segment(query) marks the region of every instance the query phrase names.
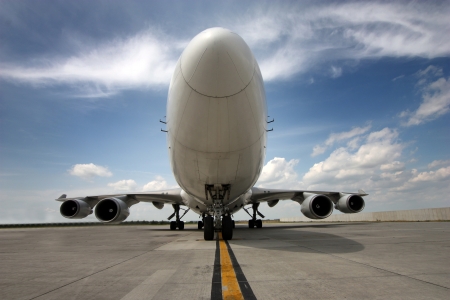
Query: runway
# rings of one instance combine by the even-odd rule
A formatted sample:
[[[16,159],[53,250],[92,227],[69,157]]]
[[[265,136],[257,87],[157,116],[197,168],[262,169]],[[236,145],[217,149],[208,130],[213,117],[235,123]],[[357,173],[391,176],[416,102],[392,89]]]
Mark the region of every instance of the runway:
[[[369,222],[365,223],[318,223],[264,224],[262,229],[249,229],[238,223],[233,238],[228,244],[231,258],[234,254],[235,260],[232,264],[239,286],[243,287],[243,277],[253,294],[244,293],[244,298],[275,299],[448,299],[450,292],[450,222]],[[171,231],[165,226],[142,226],[108,226],[0,229],[0,299],[200,299],[221,298],[217,291],[217,272],[224,274],[224,265],[217,257],[219,241],[203,241],[203,232],[190,225],[183,231]],[[222,293],[227,289],[222,280]]]

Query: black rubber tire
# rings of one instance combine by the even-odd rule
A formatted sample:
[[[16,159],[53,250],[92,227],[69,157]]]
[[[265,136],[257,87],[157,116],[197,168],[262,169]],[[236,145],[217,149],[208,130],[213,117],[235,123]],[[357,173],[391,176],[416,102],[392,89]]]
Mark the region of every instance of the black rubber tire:
[[[171,221],[170,224],[170,230],[175,230],[177,226],[176,221]]]
[[[204,239],[207,240],[213,240],[214,238],[214,222],[212,217],[210,216],[206,216],[204,219]]]
[[[232,220],[230,216],[224,216],[222,219],[222,238],[225,240],[232,240],[233,234],[233,225]]]
[[[254,228],[255,225],[253,220],[249,220],[248,223],[249,228]]]
[[[255,224],[257,228],[262,228],[262,221],[263,220],[259,219],[255,221]]]
[[[232,227],[235,228],[235,221],[233,219],[232,223]]]
[[[179,230],[184,230],[184,221],[179,221],[178,226]]]
[[[203,227],[203,222],[202,221],[198,221],[198,228],[200,231]]]

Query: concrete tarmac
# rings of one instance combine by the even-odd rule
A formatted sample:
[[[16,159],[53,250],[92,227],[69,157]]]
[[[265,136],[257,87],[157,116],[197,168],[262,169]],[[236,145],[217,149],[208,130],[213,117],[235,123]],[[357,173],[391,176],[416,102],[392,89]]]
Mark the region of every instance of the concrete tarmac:
[[[326,223],[264,224],[262,229],[249,229],[237,223],[233,239],[229,244],[253,292],[257,299],[450,299],[450,222],[405,222],[387,223],[376,222],[372,223]],[[190,225],[183,231],[171,231],[165,226],[108,226],[0,229],[0,299],[210,299],[216,247],[216,241],[203,241],[203,232]]]

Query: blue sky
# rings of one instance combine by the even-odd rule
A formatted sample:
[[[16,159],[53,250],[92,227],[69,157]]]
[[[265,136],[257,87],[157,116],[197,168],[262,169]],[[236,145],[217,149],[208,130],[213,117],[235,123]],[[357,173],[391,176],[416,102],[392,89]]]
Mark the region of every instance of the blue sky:
[[[243,37],[255,54],[265,81],[269,115],[275,119],[269,138],[265,168],[258,184],[267,187],[353,191],[363,189],[368,193],[366,211],[394,210],[449,206],[450,182],[450,117],[450,39],[449,2],[337,2],[297,1],[293,2],[233,1],[125,1],[2,1],[0,9],[0,197],[2,216],[0,223],[57,222],[67,221],[59,213],[59,204],[53,200],[63,193],[76,196],[177,187],[171,172],[166,149],[165,134],[160,131],[159,119],[164,117],[168,86],[176,61],[191,38],[206,28],[218,26],[229,28]],[[150,204],[142,203],[133,207],[129,220],[163,220],[172,212],[169,206],[160,211]],[[285,201],[272,209],[263,204],[261,211],[269,218],[301,215],[297,202]],[[247,219],[245,213],[239,212],[235,219]],[[186,219],[197,220],[197,215],[189,213]]]

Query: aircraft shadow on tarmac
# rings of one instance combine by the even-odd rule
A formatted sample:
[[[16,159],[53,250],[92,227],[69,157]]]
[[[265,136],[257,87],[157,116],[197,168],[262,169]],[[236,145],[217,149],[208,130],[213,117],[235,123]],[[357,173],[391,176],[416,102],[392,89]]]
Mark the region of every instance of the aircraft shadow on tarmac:
[[[338,228],[343,226],[370,225],[370,223],[353,223],[335,224],[281,225],[271,225],[266,227],[250,229],[242,224],[237,224],[233,235],[233,239],[228,242],[232,248],[237,250],[247,248],[294,252],[315,253],[319,252],[332,254],[349,253],[358,252],[364,250],[364,245],[350,238],[344,237],[340,235],[322,231],[319,229],[327,229]],[[183,231],[186,232],[203,232],[195,228],[186,227]],[[212,241],[205,241],[201,239],[197,239],[198,242],[212,243]],[[168,229],[158,228],[157,231],[171,231]],[[303,229],[311,229],[318,229],[313,231]],[[358,238],[362,235],[358,233]],[[178,230],[177,233],[182,233]]]

